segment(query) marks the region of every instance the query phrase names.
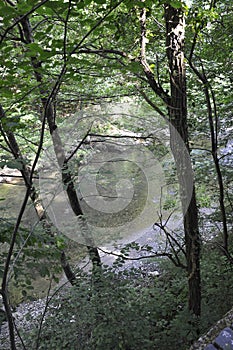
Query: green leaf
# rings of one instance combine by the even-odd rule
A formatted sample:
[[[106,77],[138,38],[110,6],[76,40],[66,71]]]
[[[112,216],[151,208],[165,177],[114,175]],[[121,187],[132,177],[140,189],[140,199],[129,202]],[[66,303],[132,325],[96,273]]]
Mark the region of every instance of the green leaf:
[[[26,290],[22,290],[22,294],[25,298],[27,295],[27,291]]]
[[[170,1],[170,5],[174,8],[178,8],[177,9],[182,7],[182,5],[183,5],[181,1]]]
[[[35,43],[31,43],[26,46],[30,49],[29,50],[28,54],[31,56],[31,55],[35,55],[39,53],[39,54],[43,54],[43,50],[39,44]]]
[[[40,275],[43,277],[49,276],[50,275],[49,270],[46,266],[42,265],[40,269]]]
[[[55,14],[53,13],[55,12],[51,9],[53,8],[51,8],[47,6],[48,7],[44,6],[40,6],[42,7],[39,7],[36,11],[38,14],[43,15],[46,13],[47,16]]]
[[[106,3],[106,0],[95,0],[95,3],[99,4],[103,4]]]
[[[12,169],[16,169],[21,170],[23,169],[23,165],[21,161],[16,159],[17,160],[13,160],[6,163],[8,164],[6,164],[8,168]]]
[[[5,89],[1,89],[1,96],[7,98],[12,98],[13,94],[11,90],[7,88],[3,88]]]

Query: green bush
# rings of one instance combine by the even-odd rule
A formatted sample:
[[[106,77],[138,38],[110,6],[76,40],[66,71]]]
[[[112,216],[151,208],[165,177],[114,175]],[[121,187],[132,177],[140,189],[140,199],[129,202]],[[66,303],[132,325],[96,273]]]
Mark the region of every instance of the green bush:
[[[116,274],[112,269],[106,269],[95,284],[89,275],[81,275],[75,287],[69,288],[52,301],[41,330],[38,350],[60,350],[64,349],[87,350],[142,350],[150,349],[167,350],[176,348],[180,350],[185,350],[202,334],[228,311],[229,306],[233,304],[233,295],[232,291],[233,279],[232,269],[228,262],[211,246],[207,245],[203,248],[202,259],[202,278],[203,282],[202,289],[203,298],[202,303],[202,317],[198,320],[187,311],[187,285],[186,272],[173,266],[169,261],[163,259],[158,262],[161,273],[159,276],[142,276],[140,271],[136,269]],[[36,349],[35,343],[38,333],[38,328],[29,336],[25,336],[31,349]]]

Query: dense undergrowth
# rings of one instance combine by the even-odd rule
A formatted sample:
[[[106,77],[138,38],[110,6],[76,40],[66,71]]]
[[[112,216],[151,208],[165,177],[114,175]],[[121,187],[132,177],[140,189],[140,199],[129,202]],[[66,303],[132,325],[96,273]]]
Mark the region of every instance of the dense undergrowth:
[[[117,274],[114,270],[106,269],[99,279],[97,286],[88,275],[81,275],[76,286],[61,293],[59,297],[52,300],[50,310],[46,315],[38,339],[38,328],[34,329],[30,335],[25,336],[27,347],[30,343],[30,349],[36,348],[36,341],[41,350],[51,349],[100,350],[104,349],[108,350],[155,349],[161,350],[178,349],[187,349],[190,345],[194,341],[227,312],[233,303],[233,295],[232,290],[233,280],[232,267],[211,244],[204,246],[202,254],[202,315],[200,319],[196,319],[188,313],[186,304],[187,296],[187,291],[185,271],[174,267],[169,261],[158,261],[160,276],[144,276],[137,270],[125,271]]]

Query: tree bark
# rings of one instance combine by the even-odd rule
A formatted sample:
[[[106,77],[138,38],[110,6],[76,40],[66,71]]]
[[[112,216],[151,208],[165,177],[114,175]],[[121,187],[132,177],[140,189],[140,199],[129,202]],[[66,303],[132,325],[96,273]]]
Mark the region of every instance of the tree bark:
[[[166,34],[167,58],[168,58],[170,74],[170,97],[168,107],[169,120],[172,126],[170,129],[170,141],[172,153],[173,153],[177,169],[184,219],[184,226],[186,250],[187,270],[188,274],[189,296],[189,309],[194,315],[199,316],[201,312],[201,287],[200,264],[200,241],[198,223],[198,214],[196,202],[195,189],[194,184],[190,203],[186,209],[186,199],[190,184],[189,180],[192,175],[192,168],[190,162],[185,153],[184,147],[180,147],[176,135],[173,131],[173,126],[177,132],[178,132],[186,146],[189,155],[190,152],[188,142],[187,106],[186,85],[186,77],[184,59],[184,46],[185,24],[184,14],[182,8],[176,9],[166,3],[165,8]]]
[[[187,112],[186,77],[184,59],[184,47],[185,25],[184,13],[182,7],[177,9],[172,7],[170,4],[165,4],[166,41],[168,64],[170,75],[170,95],[164,90],[159,81],[159,77],[156,79],[146,59],[146,8],[142,8],[140,16],[141,32],[141,50],[140,61],[150,86],[155,93],[166,105],[168,110],[170,133],[170,145],[176,165],[180,190],[180,194],[183,212],[183,222],[185,238],[189,293],[189,309],[195,315],[199,316],[201,312],[201,287],[200,264],[200,241],[198,223],[198,215],[196,201],[195,188],[192,180],[193,176],[189,154]],[[187,207],[187,198],[191,196],[189,206]],[[192,186],[190,196],[190,183]],[[166,116],[160,113],[167,120]],[[180,142],[180,136],[183,142]]]

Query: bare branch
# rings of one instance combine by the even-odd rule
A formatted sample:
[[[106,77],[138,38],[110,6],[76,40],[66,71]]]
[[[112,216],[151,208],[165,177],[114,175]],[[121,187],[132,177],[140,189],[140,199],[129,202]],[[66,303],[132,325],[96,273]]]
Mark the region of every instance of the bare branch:
[[[112,251],[107,251],[99,247],[98,248],[99,250],[108,255],[111,255],[116,256],[116,257],[126,261],[135,261],[152,258],[159,257],[167,257],[173,262],[175,266],[178,266],[177,263],[173,257],[171,253],[165,252],[152,252],[152,254],[149,254],[145,256],[131,257],[125,255],[120,253],[116,253]]]
[[[145,136],[129,135],[113,135],[101,134],[93,133],[89,133],[89,136],[95,137],[108,138],[125,139],[123,138],[135,139],[144,140],[151,139],[155,139],[155,136],[154,136],[150,134]]]
[[[8,292],[8,274],[11,260],[18,230],[22,219],[22,217],[25,211],[28,200],[30,196],[30,190],[31,189],[27,188],[17,219],[11,238],[11,239],[5,263],[2,279],[2,287],[1,292],[3,299],[3,303],[5,308],[8,324],[9,329],[11,346],[11,350],[16,350],[15,338],[14,331],[14,322],[12,312],[10,306]]]
[[[66,16],[64,23],[64,27],[63,44],[63,61],[66,62],[67,60],[67,49],[66,51],[67,43],[68,26],[69,17],[70,17],[71,8],[72,4],[71,6],[71,0],[69,0],[67,13]]]
[[[123,58],[128,58],[133,59],[133,57],[131,57],[125,53],[125,52],[114,49],[102,49],[104,48],[99,49],[81,48],[77,53],[83,54],[81,53],[88,54],[95,54],[102,55],[102,57],[109,58],[113,58],[109,56],[104,56],[107,54],[113,54],[119,56]]]
[[[142,89],[138,88],[137,89],[137,90],[144,98],[150,106],[164,118],[164,120],[168,121],[168,117],[164,114],[160,108],[154,104],[154,103],[146,94]]]
[[[68,163],[69,161],[77,152],[84,143],[89,134],[90,131],[92,127],[93,122],[90,127],[86,133],[83,138],[79,143],[77,146],[72,152],[69,156],[70,157],[66,157],[65,161],[64,159],[64,164]]]
[[[42,316],[40,320],[38,332],[37,336],[36,345],[36,349],[39,349],[39,343],[42,330],[43,320],[44,322],[45,315],[47,311],[49,303],[49,295],[51,290],[52,284],[52,279],[51,277],[49,287],[47,292],[45,306]]]

